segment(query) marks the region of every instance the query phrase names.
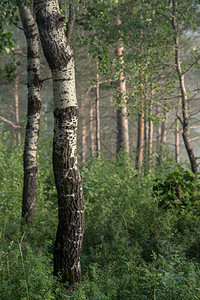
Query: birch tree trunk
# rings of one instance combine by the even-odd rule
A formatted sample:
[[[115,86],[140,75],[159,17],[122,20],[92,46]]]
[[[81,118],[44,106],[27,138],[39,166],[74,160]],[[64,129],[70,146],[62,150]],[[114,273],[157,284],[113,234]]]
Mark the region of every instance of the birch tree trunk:
[[[122,41],[121,37],[118,42],[119,46],[116,49],[116,56],[119,60],[120,66],[121,64],[121,69],[120,76],[116,83],[117,89],[118,89],[119,101],[119,107],[117,110],[117,143],[116,152],[118,153],[122,150],[126,151],[125,152],[129,153],[129,141],[128,126],[127,111],[125,95],[126,95],[126,87],[125,78],[123,73],[123,69],[124,61],[122,57],[124,49],[122,42]],[[117,26],[121,25],[121,21],[119,17],[117,17]]]
[[[173,9],[172,24],[173,29],[174,33],[175,51],[175,61],[179,83],[180,88],[181,92],[182,105],[183,123],[182,121],[183,129],[183,139],[187,153],[189,158],[192,171],[196,176],[197,173],[197,164],[192,146],[190,142],[190,124],[189,113],[188,102],[187,91],[186,91],[184,74],[182,71],[181,61],[180,54],[180,49],[178,33],[178,26],[177,24],[175,14],[176,16],[176,1],[172,0]]]
[[[27,70],[28,84],[27,82],[28,90],[28,105],[27,122],[25,138],[24,153],[24,180],[23,193],[22,212],[22,216],[24,221],[28,221],[36,210],[37,190],[37,152],[39,132],[40,125],[41,105],[41,99],[40,92],[41,88],[40,73],[40,60],[39,53],[40,55],[39,44],[39,35],[36,22],[35,21],[30,7],[26,6],[22,6],[18,5],[19,9],[20,16],[24,30],[25,35],[27,43]]]
[[[75,75],[73,51],[66,38],[63,28],[63,17],[60,13],[58,0],[35,0],[34,3],[35,12],[44,54],[52,72],[54,100],[54,130],[53,153],[53,165],[56,185],[58,196],[58,224],[55,244],[54,245],[54,275],[61,276],[62,282],[68,282],[72,289],[75,282],[81,283],[81,273],[80,258],[84,228],[84,211],[83,202],[82,179],[79,172],[77,161],[77,132],[78,110],[75,85]]]

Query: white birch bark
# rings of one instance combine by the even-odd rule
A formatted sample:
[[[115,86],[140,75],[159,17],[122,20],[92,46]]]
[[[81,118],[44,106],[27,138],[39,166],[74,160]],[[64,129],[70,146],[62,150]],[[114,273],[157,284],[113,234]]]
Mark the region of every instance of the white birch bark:
[[[27,43],[27,67],[28,104],[27,123],[26,130],[24,150],[24,180],[23,195],[22,212],[22,216],[25,221],[28,221],[36,210],[37,190],[37,151],[39,132],[40,125],[41,103],[40,91],[41,87],[40,76],[40,60],[39,53],[40,55],[39,44],[39,35],[36,23],[33,17],[30,7],[18,5],[21,19],[25,34]]]
[[[183,139],[187,153],[189,158],[192,171],[196,176],[197,173],[197,162],[195,158],[193,149],[190,140],[190,122],[189,113],[188,100],[187,91],[185,85],[185,77],[183,71],[182,73],[182,68],[180,54],[180,49],[178,33],[178,27],[176,17],[176,1],[172,0],[173,15],[172,18],[172,25],[174,33],[175,53],[175,60],[176,68],[178,76],[182,102],[182,106],[183,122],[182,121],[183,129]]]
[[[119,107],[117,110],[117,139],[116,152],[118,153],[122,150],[123,150],[128,153],[129,153],[129,142],[128,121],[127,114],[126,97],[125,99],[126,93],[126,85],[123,70],[124,61],[122,57],[124,49],[124,47],[122,43],[122,39],[120,38],[118,42],[119,45],[116,49],[116,56],[119,60],[120,66],[121,64],[121,69],[120,76],[116,83],[117,88],[118,92],[119,103]],[[117,26],[118,26],[122,23],[118,15],[117,20]]]
[[[53,153],[53,163],[55,179],[58,196],[58,225],[56,239],[54,247],[54,275],[61,276],[62,282],[68,282],[72,289],[75,282],[81,282],[81,276],[80,257],[84,228],[84,216],[82,182],[77,163],[77,132],[78,110],[75,86],[75,76],[73,52],[66,38],[63,26],[63,17],[60,13],[59,8],[59,4],[57,0],[35,0],[34,3],[35,12],[44,54],[52,72],[54,100],[54,130]]]

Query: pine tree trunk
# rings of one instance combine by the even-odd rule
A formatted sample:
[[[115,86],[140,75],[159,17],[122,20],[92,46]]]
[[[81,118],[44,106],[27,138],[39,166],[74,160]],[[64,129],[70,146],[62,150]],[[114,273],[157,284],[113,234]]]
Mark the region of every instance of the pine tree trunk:
[[[188,105],[187,90],[186,92],[184,73],[183,74],[182,69],[180,55],[180,48],[178,34],[178,27],[176,23],[175,12],[176,14],[176,1],[174,0],[172,1],[173,9],[172,25],[174,32],[175,52],[175,62],[178,76],[182,102],[183,126],[183,139],[187,153],[189,158],[192,171],[196,176],[197,172],[197,164],[192,146],[190,142],[190,127],[189,110]]]
[[[81,273],[80,258],[84,228],[84,215],[83,200],[82,181],[78,167],[77,160],[77,132],[78,110],[75,85],[75,75],[73,51],[66,39],[63,27],[63,17],[60,13],[58,1],[42,0],[34,0],[35,12],[44,54],[52,72],[54,100],[54,130],[53,153],[53,165],[56,185],[58,196],[58,224],[55,244],[54,245],[54,275],[61,276],[62,282],[68,282],[72,289],[75,282],[81,283]]]
[[[123,69],[124,61],[122,57],[124,49],[121,38],[120,38],[118,42],[119,45],[116,49],[116,56],[119,60],[119,63],[121,67],[120,76],[116,83],[118,93],[118,97],[119,107],[117,110],[117,139],[116,152],[118,153],[122,150],[123,150],[128,153],[129,153],[129,139],[128,126],[127,111],[125,95],[126,95],[126,89],[125,78],[123,73]],[[121,25],[121,21],[119,17],[117,19],[117,26]]]
[[[41,105],[41,100],[40,91],[41,87],[40,76],[40,60],[39,56],[40,52],[39,47],[39,35],[36,22],[33,17],[32,12],[28,6],[23,6],[23,7],[19,5],[19,11],[25,34],[27,43],[27,65],[28,85],[28,105],[27,122],[25,139],[24,152],[24,180],[23,193],[22,212],[22,216],[24,221],[28,221],[36,210],[37,190],[37,152],[39,132],[40,125]]]

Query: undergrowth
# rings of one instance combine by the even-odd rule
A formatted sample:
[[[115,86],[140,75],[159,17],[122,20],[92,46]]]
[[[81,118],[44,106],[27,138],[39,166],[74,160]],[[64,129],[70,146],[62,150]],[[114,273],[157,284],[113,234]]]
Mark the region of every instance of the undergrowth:
[[[187,198],[187,205],[179,208],[169,204],[171,200],[168,196],[166,205],[159,205],[159,194],[155,195],[153,189],[158,177],[155,171],[144,177],[138,177],[134,169],[132,160],[128,157],[119,158],[108,161],[104,159],[91,159],[87,166],[82,166],[81,172],[83,177],[86,226],[81,260],[82,268],[82,284],[75,287],[73,299],[78,300],[89,299],[93,300],[116,299],[144,299],[151,300],[200,299],[200,219],[197,199],[193,210],[193,202]],[[53,263],[52,256],[57,223],[56,189],[55,189],[48,141],[44,141],[38,155],[39,164],[38,171],[38,197],[37,212],[30,224],[22,229],[20,224],[21,218],[21,206],[23,175],[22,162],[22,151],[21,147],[9,148],[1,140],[0,167],[0,198],[0,299],[16,300],[21,299],[68,299],[67,288],[61,284],[52,275]],[[168,162],[165,174],[158,178],[164,184],[170,177],[170,173],[178,172],[177,167]],[[184,184],[180,190],[184,198]],[[185,196],[189,197],[188,184]],[[180,181],[181,174],[180,170],[178,177]]]

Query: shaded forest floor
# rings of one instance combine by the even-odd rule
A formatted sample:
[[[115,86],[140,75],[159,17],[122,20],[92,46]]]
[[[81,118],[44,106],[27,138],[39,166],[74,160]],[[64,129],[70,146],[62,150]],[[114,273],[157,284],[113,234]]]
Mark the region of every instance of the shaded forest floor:
[[[161,299],[200,299],[200,215],[198,194],[194,200],[191,195],[191,174],[181,168],[174,165],[171,160],[167,160],[162,168],[153,170],[150,174],[140,178],[135,171],[132,160],[124,156],[116,160],[92,159],[87,166],[81,166],[84,185],[85,214],[86,224],[81,262],[82,266],[82,285],[76,287],[73,299],[81,300],[86,299],[141,299]],[[51,159],[50,146],[51,142],[44,140],[38,156],[39,161],[38,176],[38,197],[37,212],[30,225],[20,229],[20,223],[23,175],[22,164],[22,147],[7,147],[4,141],[8,138],[5,133],[1,137],[0,170],[0,299],[68,299],[67,289],[52,276],[53,262],[52,264],[53,243],[55,238],[57,222],[57,205]],[[176,188],[178,184],[181,190],[181,200],[177,198]]]

